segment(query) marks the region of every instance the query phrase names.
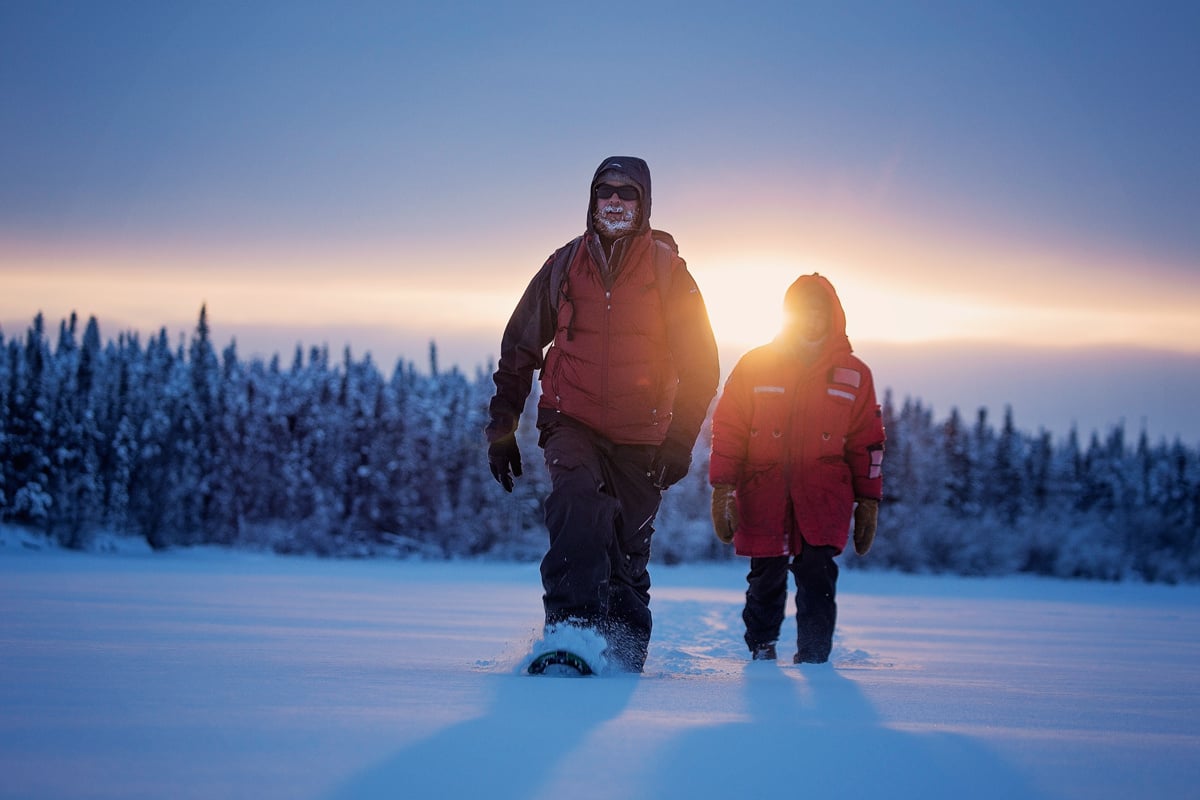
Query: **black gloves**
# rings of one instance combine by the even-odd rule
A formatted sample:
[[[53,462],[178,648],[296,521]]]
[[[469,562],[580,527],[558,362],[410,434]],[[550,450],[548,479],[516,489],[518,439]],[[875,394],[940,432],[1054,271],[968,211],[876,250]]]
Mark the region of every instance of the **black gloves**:
[[[522,475],[522,463],[519,449],[515,436],[515,422],[512,418],[494,416],[484,431],[489,441],[488,456],[489,467],[492,475],[509,494],[513,491],[514,477]]]
[[[678,482],[687,475],[691,465],[691,446],[682,444],[668,437],[659,447],[652,460],[650,476],[655,487],[663,491]]]
[[[489,465],[492,475],[504,488],[508,492],[512,492],[515,477],[522,475],[522,464],[519,450],[514,434],[491,443],[488,449],[488,457]]]

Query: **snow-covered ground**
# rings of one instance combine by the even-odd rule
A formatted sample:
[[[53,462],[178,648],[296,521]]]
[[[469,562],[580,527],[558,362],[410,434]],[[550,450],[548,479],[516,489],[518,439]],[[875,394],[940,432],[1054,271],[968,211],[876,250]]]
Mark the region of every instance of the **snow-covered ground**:
[[[748,664],[741,642],[740,606],[745,564],[653,568],[656,628],[646,675],[576,679],[528,677],[518,671],[540,629],[540,591],[536,566],[498,563],[334,562],[218,552],[84,554],[26,551],[10,542],[0,550],[0,796],[7,798],[638,798],[820,797],[825,798],[1200,797],[1200,588],[1009,579],[964,579],[843,571],[839,631],[832,665],[792,667],[786,645],[779,664]]]

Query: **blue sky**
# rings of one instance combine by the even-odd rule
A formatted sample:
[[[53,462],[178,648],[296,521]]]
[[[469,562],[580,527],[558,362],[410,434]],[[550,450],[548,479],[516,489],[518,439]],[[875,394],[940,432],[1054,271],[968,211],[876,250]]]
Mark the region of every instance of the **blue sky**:
[[[1200,353],[1200,162],[1193,149],[1200,136],[1200,5],[1189,3],[646,3],[612,12],[590,3],[7,3],[0,12],[0,331],[19,336],[34,312],[96,314],[107,336],[124,329],[188,331],[205,302],[217,336],[236,337],[244,353],[288,351],[299,341],[422,360],[424,342],[437,337],[449,357],[472,368],[492,354],[510,307],[544,256],[582,229],[587,179],[606,154],[637,154],[649,160],[655,181],[654,223],[674,233],[710,305],[718,335],[732,353],[770,336],[782,290],[797,273],[820,270],[844,295],[851,335],[863,352],[977,342],[1025,349],[1118,347]],[[903,390],[936,396],[937,369],[932,378]]]

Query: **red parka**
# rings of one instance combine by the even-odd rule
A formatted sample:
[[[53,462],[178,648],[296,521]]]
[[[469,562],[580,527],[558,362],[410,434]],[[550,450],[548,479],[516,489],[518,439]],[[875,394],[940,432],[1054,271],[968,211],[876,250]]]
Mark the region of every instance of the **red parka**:
[[[828,292],[831,329],[814,361],[808,365],[785,335],[744,355],[731,373],[714,413],[710,483],[735,485],[740,524],[734,539],[735,551],[742,556],[763,557],[799,554],[804,543],[846,548],[854,504],[857,497],[880,499],[882,495],[881,463],[885,437],[870,368],[853,354],[845,332],[845,314],[833,286],[823,276],[802,276],[793,288],[808,281]]]

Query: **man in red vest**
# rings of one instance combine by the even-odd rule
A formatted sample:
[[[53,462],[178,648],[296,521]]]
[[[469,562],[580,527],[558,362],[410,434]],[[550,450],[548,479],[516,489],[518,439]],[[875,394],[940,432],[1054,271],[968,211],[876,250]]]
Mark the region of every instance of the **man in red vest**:
[[[650,228],[651,186],[649,168],[640,157],[609,157],[599,165],[590,184],[586,232],[552,254],[527,287],[503,334],[487,433],[491,473],[508,492],[522,469],[515,433],[536,369],[541,369],[537,425],[553,488],[544,505],[550,545],[541,563],[546,627],[567,625],[593,629],[607,640],[609,659],[628,671],[642,671],[651,633],[648,565],[654,521],[663,491],[689,473],[692,449],[720,379],[716,346],[702,297],[670,235]]]
[[[838,567],[834,559],[847,545],[853,515],[855,550],[861,556],[872,546],[882,488],[882,463],[885,435],[870,368],[852,353],[843,308],[831,283],[819,274],[801,276],[785,293],[785,328],[773,342],[750,351],[734,367],[714,413],[710,481],[713,486],[712,514],[717,536],[751,559],[743,618],[746,642],[754,660],[773,660],[786,608],[788,571],[796,581],[797,663],[824,663],[830,657],[837,610],[835,598]]]

